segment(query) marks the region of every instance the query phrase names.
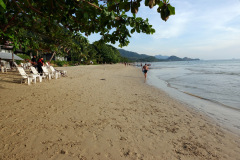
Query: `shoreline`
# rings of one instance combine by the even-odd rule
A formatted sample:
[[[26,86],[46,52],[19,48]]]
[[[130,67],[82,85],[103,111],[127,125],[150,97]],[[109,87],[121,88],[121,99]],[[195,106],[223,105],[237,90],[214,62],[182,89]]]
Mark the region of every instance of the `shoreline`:
[[[166,92],[169,96],[184,103],[188,106],[193,109],[197,112],[201,112],[207,116],[215,122],[221,125],[224,129],[240,136],[240,128],[239,123],[240,119],[239,114],[239,109],[229,106],[223,104],[219,102],[204,98],[179,90],[176,88],[169,86],[165,81],[155,77],[154,74],[153,75],[149,75],[149,79],[148,84]]]
[[[46,81],[29,86],[23,84],[11,83],[7,81],[3,81],[0,85],[0,93],[1,97],[0,104],[2,111],[0,114],[0,131],[1,137],[0,154],[0,158],[5,159],[237,159],[240,155],[239,137],[224,130],[204,115],[195,111],[177,100],[173,99],[163,91],[144,83],[144,76],[138,68],[131,66],[125,66],[121,64],[114,65],[83,66],[71,67],[66,67],[60,68],[68,71],[68,77],[63,77],[57,80]],[[15,76],[9,75],[9,77],[15,79]]]

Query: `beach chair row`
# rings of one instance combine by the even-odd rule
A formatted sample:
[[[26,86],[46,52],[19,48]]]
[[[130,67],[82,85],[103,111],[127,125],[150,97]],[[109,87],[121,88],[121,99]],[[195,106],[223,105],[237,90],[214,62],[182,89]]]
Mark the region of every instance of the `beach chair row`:
[[[42,76],[40,73],[39,74],[35,67],[31,66],[30,67],[30,71],[32,72],[31,74],[27,74],[24,69],[23,67],[17,67],[18,70],[21,76],[21,85],[24,82],[26,82],[29,86],[31,83],[35,83],[35,85],[37,81],[40,82],[42,82],[42,79],[46,79],[50,80],[54,78],[57,79],[61,77],[61,72],[56,70],[51,66],[49,67],[49,71],[46,66],[42,66],[43,72]]]

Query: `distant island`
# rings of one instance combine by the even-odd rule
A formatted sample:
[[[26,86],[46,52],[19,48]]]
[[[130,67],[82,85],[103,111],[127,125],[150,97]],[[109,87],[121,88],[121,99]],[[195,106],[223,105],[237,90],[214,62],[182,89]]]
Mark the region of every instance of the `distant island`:
[[[197,59],[187,58],[189,57],[180,58],[176,56],[172,55],[174,56],[163,56],[161,55],[151,56],[144,54],[140,54],[135,52],[129,51],[122,49],[118,49],[122,57],[124,57],[128,59],[133,62],[157,62],[174,61],[196,61],[201,59],[195,58]]]
[[[171,56],[166,59],[161,59],[159,60],[168,61],[196,61],[201,59],[195,58],[197,59],[187,58],[189,57],[180,58],[176,56]]]

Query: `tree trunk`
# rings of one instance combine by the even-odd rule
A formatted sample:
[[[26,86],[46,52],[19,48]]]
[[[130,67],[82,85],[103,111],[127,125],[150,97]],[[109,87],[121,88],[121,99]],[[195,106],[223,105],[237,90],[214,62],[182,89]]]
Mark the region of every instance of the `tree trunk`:
[[[57,52],[54,52],[49,61],[50,63],[52,59],[56,53]]]

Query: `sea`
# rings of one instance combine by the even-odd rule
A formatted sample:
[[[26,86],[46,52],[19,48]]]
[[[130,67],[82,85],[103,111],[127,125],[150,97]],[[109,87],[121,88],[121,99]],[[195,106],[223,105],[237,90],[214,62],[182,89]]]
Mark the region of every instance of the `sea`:
[[[150,69],[148,73],[147,82],[150,85],[157,87],[166,92],[172,97],[181,101],[185,103],[189,106],[194,108],[198,111],[201,112],[210,117],[226,129],[232,132],[240,135],[240,60],[236,60],[210,60],[188,61],[157,62],[151,63]]]

